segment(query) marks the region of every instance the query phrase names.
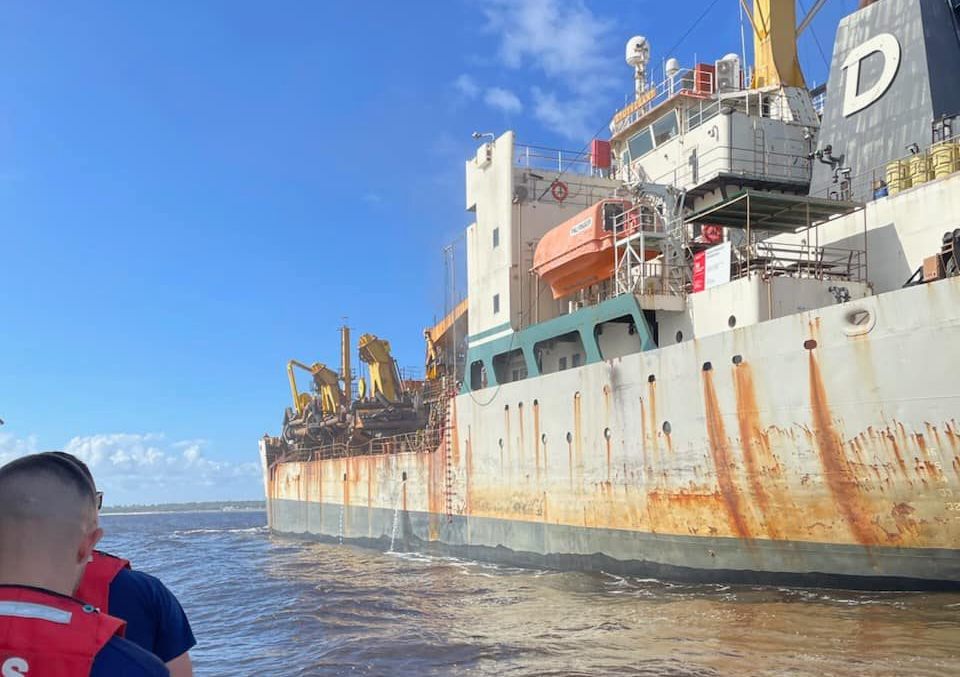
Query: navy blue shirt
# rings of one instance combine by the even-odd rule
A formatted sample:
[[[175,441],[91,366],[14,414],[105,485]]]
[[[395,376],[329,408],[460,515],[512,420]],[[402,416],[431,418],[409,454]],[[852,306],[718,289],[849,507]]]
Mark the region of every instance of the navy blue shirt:
[[[154,577],[138,570],[122,569],[110,584],[109,594],[108,613],[127,622],[125,638],[154,654],[165,663],[183,654],[196,644],[189,622],[178,600],[164,584]]]
[[[89,677],[169,677],[169,672],[165,665],[156,657],[131,642],[119,637],[113,637],[100,651],[95,657]]]

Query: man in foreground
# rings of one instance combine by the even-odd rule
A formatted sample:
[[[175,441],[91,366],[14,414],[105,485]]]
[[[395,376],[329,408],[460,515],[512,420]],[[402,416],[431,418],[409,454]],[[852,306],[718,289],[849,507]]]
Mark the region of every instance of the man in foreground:
[[[155,655],[166,664],[172,677],[192,677],[193,673],[189,651],[196,643],[190,624],[178,600],[162,582],[148,574],[131,569],[128,561],[96,549],[73,596],[127,622],[125,637]],[[65,452],[52,452],[75,465],[95,487],[94,479],[88,467],[82,460]]]
[[[164,677],[170,673],[159,659],[119,636],[124,623],[70,597],[102,532],[98,525],[95,488],[78,469],[53,453],[43,453],[20,458],[0,468],[0,672],[4,677],[42,675],[52,677]]]

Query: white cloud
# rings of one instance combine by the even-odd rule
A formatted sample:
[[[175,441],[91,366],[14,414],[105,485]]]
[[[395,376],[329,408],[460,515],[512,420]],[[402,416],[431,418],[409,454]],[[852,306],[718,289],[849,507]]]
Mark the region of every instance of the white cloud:
[[[466,74],[461,74],[454,82],[454,86],[464,97],[471,99],[476,98],[480,92],[480,87],[472,77]]]
[[[186,501],[243,499],[255,498],[262,495],[262,482],[259,463],[253,460],[239,463],[206,458],[203,451],[207,444],[204,440],[185,440],[170,442],[161,434],[112,433],[73,437],[62,449],[76,456],[88,464],[100,489],[104,491],[106,504],[143,504]],[[19,456],[39,451],[36,438],[19,439],[10,435],[0,435],[0,464]],[[254,459],[256,452],[253,448],[249,455]]]
[[[484,97],[484,101],[487,105],[497,109],[506,114],[519,113],[523,110],[523,106],[519,98],[512,91],[498,87],[491,87],[486,90]]]
[[[0,433],[0,466],[17,457],[31,453],[37,452],[37,440],[35,436],[31,436],[25,439],[18,438],[8,433]]]
[[[612,44],[612,22],[597,16],[580,0],[528,0],[522,3],[511,0],[491,0],[484,9],[487,20],[487,30],[499,36],[500,44],[498,52],[501,62],[512,68],[531,67],[546,76],[546,82],[532,89],[534,115],[548,129],[573,140],[586,141],[610,114],[611,96],[618,86],[618,62],[604,49]]]
[[[555,93],[542,91],[538,86],[531,89],[534,102],[534,115],[548,128],[572,139],[583,140],[589,139],[596,130],[593,126],[595,122],[596,106],[582,98],[572,97],[562,101],[558,99]]]

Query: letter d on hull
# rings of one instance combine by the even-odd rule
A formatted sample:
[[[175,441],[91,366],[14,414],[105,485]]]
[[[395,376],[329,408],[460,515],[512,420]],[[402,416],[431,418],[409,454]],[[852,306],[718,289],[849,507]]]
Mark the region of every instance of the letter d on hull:
[[[882,96],[891,85],[898,71],[901,58],[901,47],[896,37],[889,33],[883,33],[873,37],[850,51],[842,66],[846,73],[843,103],[843,116],[847,117],[865,108]],[[875,83],[864,91],[859,92],[860,78],[860,67],[863,60],[875,52],[882,53],[884,60],[883,69]]]

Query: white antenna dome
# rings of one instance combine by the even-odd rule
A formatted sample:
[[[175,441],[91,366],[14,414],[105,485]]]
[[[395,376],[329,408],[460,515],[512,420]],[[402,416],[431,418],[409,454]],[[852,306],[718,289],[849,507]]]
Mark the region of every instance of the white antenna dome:
[[[643,68],[649,62],[650,54],[650,46],[648,40],[643,36],[634,36],[627,41],[625,58],[627,64],[636,68]]]
[[[725,61],[739,61],[740,57],[738,54],[734,53],[728,53],[720,60]]]
[[[665,73],[668,78],[673,78],[680,70],[680,65],[679,61],[675,58],[671,57],[666,61],[665,68]]]

